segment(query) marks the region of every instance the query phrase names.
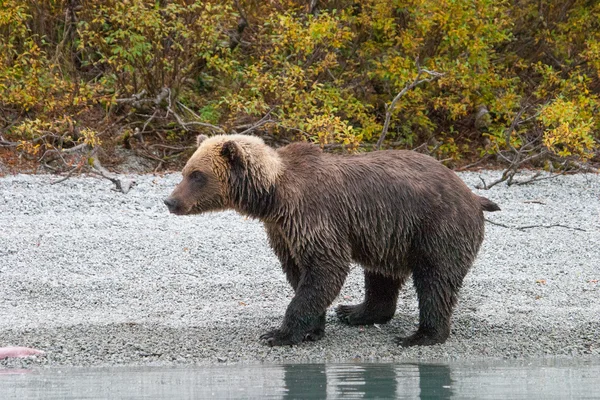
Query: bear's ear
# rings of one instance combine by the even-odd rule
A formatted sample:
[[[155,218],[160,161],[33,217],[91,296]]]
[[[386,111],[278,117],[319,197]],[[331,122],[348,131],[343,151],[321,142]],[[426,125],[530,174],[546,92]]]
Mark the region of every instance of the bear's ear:
[[[228,141],[223,144],[221,150],[221,155],[228,161],[232,164],[237,163],[242,164],[242,151],[239,145],[234,141]]]
[[[206,135],[202,134],[201,134],[197,136],[196,141],[197,147],[199,147],[202,142],[208,138]]]

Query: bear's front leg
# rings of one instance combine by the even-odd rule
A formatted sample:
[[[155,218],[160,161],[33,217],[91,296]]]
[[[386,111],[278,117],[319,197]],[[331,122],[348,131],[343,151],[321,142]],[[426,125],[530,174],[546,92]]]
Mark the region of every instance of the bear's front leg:
[[[344,282],[348,272],[347,264],[327,260],[323,261],[321,257],[320,263],[311,263],[305,268],[301,268],[301,275],[295,294],[286,311],[283,322],[280,328],[272,330],[262,335],[261,339],[271,346],[294,345],[306,340],[320,340],[324,335],[326,309],[338,295]]]

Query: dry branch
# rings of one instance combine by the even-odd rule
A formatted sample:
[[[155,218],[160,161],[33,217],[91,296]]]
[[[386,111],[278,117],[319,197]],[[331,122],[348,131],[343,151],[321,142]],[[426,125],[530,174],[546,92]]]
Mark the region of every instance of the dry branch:
[[[97,174],[106,179],[110,180],[116,187],[116,189],[126,195],[130,189],[135,185],[135,181],[129,180],[123,180],[117,177],[104,168],[101,164],[96,155],[93,153],[90,158],[90,164],[92,168],[91,172]]]
[[[510,165],[503,171],[501,177],[489,184],[481,177],[482,185],[477,185],[476,188],[487,190],[500,183],[507,181],[507,185],[520,184],[512,181],[518,172],[519,168],[526,163],[545,156],[550,156],[549,152],[541,143],[541,133],[518,149],[513,146],[511,142],[512,133],[516,131],[517,126],[524,122],[520,120],[528,107],[522,107],[516,114],[505,133],[505,145],[510,150],[504,151],[500,151],[496,154],[502,159]],[[530,183],[536,180],[534,179],[525,183]]]
[[[52,167],[48,163],[53,161],[60,160],[63,166],[69,165],[72,166],[73,162],[68,162],[63,156],[63,154],[71,154],[79,152],[77,165],[68,171],[65,176],[51,183],[52,185],[64,182],[70,178],[74,173],[79,172],[87,171],[100,176],[113,182],[117,190],[125,194],[135,185],[135,181],[125,180],[111,173],[102,166],[96,155],[97,148],[92,148],[85,142],[71,148],[59,150],[57,149],[51,149],[45,152],[39,160],[40,162],[50,154],[55,155],[56,157],[44,163],[45,167],[57,173],[61,173],[60,169]]]
[[[574,230],[586,232],[586,230],[582,228],[577,227],[573,227],[561,224],[541,225],[514,226],[511,226],[496,222],[490,220],[486,218],[485,221],[493,225],[505,228],[523,231],[528,229],[539,228],[552,228],[556,227]]]
[[[219,133],[223,134],[227,133],[223,129],[217,126],[208,123],[197,121],[192,121],[188,122],[184,121],[182,117],[173,109],[171,94],[171,90],[167,87],[166,90],[168,95],[166,97],[168,101],[167,112],[167,117],[170,112],[174,116],[179,124],[184,130],[189,131],[189,127],[194,125],[208,128]],[[192,114],[196,119],[201,119],[199,116],[186,106],[179,101],[175,103],[186,111]]]
[[[61,183],[67,180],[71,177],[73,173],[81,168],[80,166],[76,166],[67,172],[67,175],[55,181],[51,182],[51,185]]]
[[[17,147],[19,143],[7,141],[0,138],[0,147]]]
[[[417,75],[413,81],[405,86],[394,98],[390,104],[386,108],[386,113],[383,130],[377,143],[375,149],[379,150],[387,134],[392,113],[397,103],[403,95],[405,95],[408,91],[425,82],[430,82],[443,76],[445,74],[433,71],[422,68],[419,64],[417,59],[416,65],[417,63],[418,70]],[[420,79],[420,78],[424,72],[432,77],[428,78]]]
[[[482,163],[487,160],[490,156],[489,154],[487,155],[486,155],[479,160],[475,162],[459,168],[455,170],[458,172],[463,171],[464,171],[470,168],[472,168]]]
[[[250,126],[246,129],[241,132],[238,133],[241,134],[247,134],[251,132],[268,123],[270,123],[274,122],[270,117],[271,113],[274,109],[270,109],[258,122]]]

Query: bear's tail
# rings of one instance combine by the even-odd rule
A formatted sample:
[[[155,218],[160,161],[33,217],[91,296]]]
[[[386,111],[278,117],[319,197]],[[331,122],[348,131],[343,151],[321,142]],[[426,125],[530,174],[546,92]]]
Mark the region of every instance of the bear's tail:
[[[479,203],[481,204],[483,210],[492,212],[495,211],[499,211],[501,210],[499,206],[497,204],[490,200],[484,197],[480,196],[478,196]]]

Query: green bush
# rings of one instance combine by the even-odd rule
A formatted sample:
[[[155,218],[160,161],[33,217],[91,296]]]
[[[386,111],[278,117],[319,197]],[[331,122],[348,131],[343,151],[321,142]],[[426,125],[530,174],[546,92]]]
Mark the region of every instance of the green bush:
[[[99,132],[103,143],[114,142],[133,127],[156,134],[155,140],[189,140],[193,130],[242,131],[262,120],[253,132],[282,140],[309,140],[321,144],[371,148],[380,137],[387,111],[391,117],[385,145],[412,148],[426,143],[441,158],[457,161],[505,151],[546,152],[554,157],[588,160],[598,155],[600,93],[600,3],[578,0],[562,2],[471,0],[344,0],[312,2],[283,0],[264,2],[249,0],[232,1],[54,0],[5,0],[0,9],[0,103],[4,136],[27,143],[20,147],[35,152],[54,146],[74,146],[84,141],[98,146],[98,139],[90,139],[90,132]],[[440,78],[421,83],[398,99],[393,110],[388,107],[394,97],[416,78],[419,67],[444,74]],[[76,132],[87,131],[85,140],[81,133],[61,142],[42,140],[51,125],[54,136],[65,137],[64,118],[71,120]]]

